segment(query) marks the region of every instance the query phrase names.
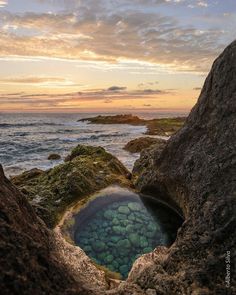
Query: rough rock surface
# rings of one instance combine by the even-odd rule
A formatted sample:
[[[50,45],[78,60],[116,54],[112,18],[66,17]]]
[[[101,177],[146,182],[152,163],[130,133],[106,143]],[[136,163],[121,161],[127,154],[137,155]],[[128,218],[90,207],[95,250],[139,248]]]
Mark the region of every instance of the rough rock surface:
[[[78,145],[67,158],[65,163],[59,165],[47,171],[43,171],[38,169],[33,169],[11,179],[14,184],[25,194],[35,208],[38,214],[46,223],[50,227],[54,227],[68,206],[86,196],[108,186],[108,185],[117,183],[131,185],[128,179],[129,175],[128,170],[124,167],[120,161],[100,147],[94,147]]]
[[[124,149],[132,153],[139,153],[145,149],[146,149],[155,144],[157,145],[164,146],[166,142],[166,140],[158,138],[148,137],[141,137],[130,141],[125,145]]]
[[[185,217],[185,221],[178,233],[177,239],[170,249],[166,249],[165,255],[142,268],[142,272],[132,271],[129,281],[137,284],[144,290],[155,288],[158,294],[236,294],[235,275],[235,262],[236,238],[235,234],[236,222],[236,93],[236,41],[229,45],[214,63],[211,71],[206,80],[197,104],[191,112],[183,128],[171,138],[162,153],[154,153],[152,165],[143,171],[137,182],[138,187],[143,191],[148,191],[167,200],[172,200],[180,207]],[[225,280],[227,274],[226,269],[226,254],[231,256],[231,281],[229,286]]]
[[[18,294],[36,295],[47,294],[95,294],[104,294],[104,291],[106,283],[101,273],[95,267],[92,271],[86,259],[82,259],[83,255],[81,254],[78,260],[73,254],[73,263],[78,265],[76,270],[71,267],[70,259],[72,252],[68,257],[67,245],[55,236],[36,215],[33,209],[25,198],[9,180],[5,178],[1,165],[0,168],[0,264],[0,286],[1,294],[7,295]],[[83,269],[91,270],[88,276]],[[96,277],[100,279],[97,285]],[[64,244],[63,250],[59,251]]]
[[[148,148],[143,150],[140,155],[140,157],[135,163],[132,172],[132,180],[135,184],[137,180],[138,177],[138,182],[140,183],[142,178],[146,171],[150,171],[150,169],[153,169],[154,159],[158,155],[160,155],[163,150],[166,146],[167,145],[167,141],[162,141],[157,144],[152,145]]]

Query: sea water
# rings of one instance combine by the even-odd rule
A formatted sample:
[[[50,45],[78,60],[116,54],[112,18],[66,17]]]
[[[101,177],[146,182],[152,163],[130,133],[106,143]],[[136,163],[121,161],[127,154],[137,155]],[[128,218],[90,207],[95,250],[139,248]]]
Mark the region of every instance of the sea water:
[[[69,154],[70,150],[79,144],[101,146],[118,158],[130,171],[139,154],[131,154],[123,149],[124,145],[129,141],[143,135],[146,130],[146,126],[114,125],[106,125],[88,124],[88,122],[77,122],[77,120],[87,117],[93,117],[101,113],[66,114],[62,113],[44,114],[33,113],[19,114],[0,113],[0,163],[2,164],[7,175],[14,175],[36,167],[45,170],[57,165],[62,162],[64,157]],[[181,115],[183,115],[178,113],[152,113],[148,114],[136,113],[141,117],[148,118],[163,117],[167,116],[171,117]],[[47,161],[48,155],[52,153],[57,153],[61,155],[63,159],[56,161]]]
[[[88,256],[89,256],[98,264],[106,267],[110,270],[121,274],[122,278],[126,278],[131,268],[134,261],[143,254],[150,252],[158,246],[170,246],[176,238],[176,233],[182,222],[182,218],[176,212],[166,205],[153,198],[144,195],[140,195],[127,189],[116,186],[112,186],[102,191],[84,208],[73,215],[74,220],[72,234],[75,244],[82,248]]]

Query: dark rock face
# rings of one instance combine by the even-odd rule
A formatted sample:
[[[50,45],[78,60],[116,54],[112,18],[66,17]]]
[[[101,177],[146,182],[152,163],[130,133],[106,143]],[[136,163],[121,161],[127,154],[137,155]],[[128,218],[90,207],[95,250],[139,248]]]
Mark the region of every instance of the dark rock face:
[[[167,200],[172,200],[184,213],[185,221],[178,234],[177,240],[171,248],[167,250],[165,259],[161,262],[157,260],[152,266],[152,272],[150,276],[150,266],[132,281],[145,289],[155,286],[158,294],[236,294],[234,266],[236,243],[235,230],[236,224],[236,97],[236,41],[229,45],[214,63],[211,71],[207,78],[197,104],[191,112],[183,128],[169,140],[167,145],[161,154],[153,151],[152,165],[148,164],[148,169],[144,169],[137,182],[137,186],[143,191],[149,191]],[[230,288],[225,279],[227,274],[225,259],[230,250],[231,262],[231,279]]]
[[[145,176],[145,173],[151,169],[153,169],[154,160],[157,156],[158,154],[159,156],[167,144],[167,141],[162,140],[157,144],[151,145],[149,148],[145,149],[141,152],[140,157],[135,163],[132,172],[132,179],[135,184],[138,178],[138,183],[140,186],[141,181],[141,177],[143,177],[143,173]]]
[[[72,277],[64,266],[59,263],[59,258],[51,254],[53,242],[50,232],[46,227],[43,222],[38,219],[32,208],[26,200],[14,186],[5,178],[1,165],[0,167],[0,258],[0,292],[5,295],[10,294],[92,294],[85,292]]]

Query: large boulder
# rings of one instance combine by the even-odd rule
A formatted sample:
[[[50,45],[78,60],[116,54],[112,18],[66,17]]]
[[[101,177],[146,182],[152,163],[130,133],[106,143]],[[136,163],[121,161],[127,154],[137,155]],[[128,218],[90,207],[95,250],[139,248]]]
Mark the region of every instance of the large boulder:
[[[111,184],[119,184],[130,185],[128,178],[130,173],[117,158],[106,152],[103,148],[78,145],[65,160],[67,161],[47,171],[43,171],[38,169],[33,169],[11,179],[14,184],[21,190],[35,208],[38,214],[46,223],[50,227],[54,227],[60,219],[65,210],[73,203]]]
[[[76,271],[74,266],[70,263],[71,258],[70,250],[62,240],[54,235],[37,216],[33,209],[26,199],[8,179],[4,175],[1,164],[0,166],[0,263],[0,286],[1,294],[7,295],[14,294],[62,294],[104,294],[97,291],[104,289],[104,279],[100,279],[101,286],[98,284],[92,286],[88,283],[93,283],[97,277],[103,276],[95,270],[91,271],[90,275],[94,279],[90,282],[88,276],[83,278],[83,274],[87,271],[92,268],[85,259],[85,254],[80,254],[80,260],[73,254],[74,263],[78,262]]]
[[[235,229],[236,225],[236,184],[235,180],[236,172],[236,41],[233,41],[216,60],[206,80],[197,104],[192,110],[183,128],[169,140],[166,147],[161,153],[153,151],[152,161],[147,163],[147,168],[143,170],[137,181],[137,186],[141,191],[152,193],[153,196],[160,197],[175,204],[184,213],[185,221],[178,233],[177,239],[170,249],[162,250],[158,255],[158,247],[153,255],[153,259],[148,258],[148,263],[139,263],[138,271],[134,268],[130,275],[128,281],[139,285],[143,290],[154,289],[160,294],[236,294],[234,266],[236,245]],[[231,262],[231,274],[228,273]]]

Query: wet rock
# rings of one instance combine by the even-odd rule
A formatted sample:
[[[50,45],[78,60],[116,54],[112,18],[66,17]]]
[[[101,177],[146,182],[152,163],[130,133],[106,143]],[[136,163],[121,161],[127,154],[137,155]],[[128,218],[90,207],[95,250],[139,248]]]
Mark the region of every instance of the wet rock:
[[[59,165],[47,171],[42,171],[38,169],[34,169],[12,178],[13,183],[25,194],[27,198],[32,204],[38,202],[36,203],[47,210],[39,211],[40,216],[46,223],[50,227],[54,227],[66,209],[73,203],[82,199],[92,193],[106,187],[111,184],[118,183],[122,183],[126,186],[130,186],[130,182],[126,179],[127,170],[118,159],[117,159],[100,147],[92,147],[80,145],[73,149],[67,162]],[[102,166],[106,173],[96,182],[97,176]]]
[[[134,225],[129,224],[126,226],[126,230],[127,234],[131,233],[135,231],[135,229]]]
[[[111,255],[107,255],[104,260],[106,263],[109,263],[113,261],[114,257]]]
[[[92,243],[92,247],[94,251],[101,252],[105,250],[106,246],[107,245],[103,242],[99,241],[95,241]]]
[[[113,217],[112,224],[114,225],[118,225],[119,224],[119,220],[115,217],[114,219]]]
[[[156,145],[165,146],[166,144],[166,140],[157,138],[147,137],[143,137],[139,138],[132,140],[125,145],[124,149],[132,153],[139,153],[143,150],[146,149],[155,144]]]
[[[140,246],[143,248],[147,247],[148,245],[149,244],[147,239],[145,238],[147,237],[140,237]]]
[[[128,217],[128,220],[135,221],[136,218],[134,214],[131,213]]]
[[[139,211],[141,208],[140,204],[139,204],[135,202],[131,202],[127,204],[129,205],[128,206],[131,211]]]
[[[114,215],[114,211],[112,210],[108,210],[104,212],[104,217],[109,220],[112,220]]]
[[[130,212],[129,208],[124,206],[120,206],[118,209],[118,212],[122,214],[125,214],[126,215],[130,213]]]
[[[124,234],[125,232],[125,228],[124,228],[120,226],[113,226],[112,229],[113,230],[115,234]]]
[[[153,249],[151,247],[147,247],[143,249],[143,252],[146,253],[152,252]]]
[[[122,248],[120,249],[126,248],[130,248],[131,245],[129,240],[127,239],[123,239],[125,240],[119,240],[117,244],[117,248]]]
[[[111,238],[111,242],[112,241],[115,243],[119,241],[120,237],[118,236],[112,236]]]
[[[61,158],[62,157],[58,154],[51,154],[48,156],[48,160],[60,160]]]

